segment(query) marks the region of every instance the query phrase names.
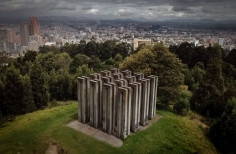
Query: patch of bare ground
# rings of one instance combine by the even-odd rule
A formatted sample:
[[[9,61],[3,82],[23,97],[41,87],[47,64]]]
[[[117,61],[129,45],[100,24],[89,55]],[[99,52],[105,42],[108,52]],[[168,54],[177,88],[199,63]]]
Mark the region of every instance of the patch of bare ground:
[[[112,135],[105,133],[100,129],[96,129],[92,127],[89,126],[89,123],[85,124],[81,123],[77,121],[74,121],[66,125],[72,128],[83,133],[91,136],[101,141],[103,141],[115,147],[121,147],[123,145],[123,141]],[[139,132],[145,130],[151,126],[153,124],[159,120],[159,119],[163,117],[159,115],[156,115],[153,119],[149,121],[147,125],[143,126],[140,126]]]

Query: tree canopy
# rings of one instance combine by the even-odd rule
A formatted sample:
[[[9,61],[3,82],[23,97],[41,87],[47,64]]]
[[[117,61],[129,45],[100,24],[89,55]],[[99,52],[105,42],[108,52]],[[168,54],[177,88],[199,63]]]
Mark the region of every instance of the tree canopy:
[[[183,85],[184,81],[184,76],[182,72],[183,68],[183,64],[181,63],[180,59],[177,58],[175,54],[171,53],[162,43],[159,43],[153,46],[146,46],[142,48],[139,52],[128,57],[121,63],[120,68],[123,70],[128,69],[135,72],[141,72],[145,74],[147,76],[153,74],[151,75],[156,75],[160,78],[159,79],[158,98],[162,100],[168,104],[169,101],[173,101],[175,100],[180,96],[181,90],[180,86]]]

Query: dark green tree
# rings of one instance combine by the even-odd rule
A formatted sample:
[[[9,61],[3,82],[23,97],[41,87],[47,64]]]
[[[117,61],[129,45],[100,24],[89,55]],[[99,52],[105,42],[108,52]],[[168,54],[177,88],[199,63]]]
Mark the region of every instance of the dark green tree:
[[[58,76],[54,68],[52,71],[50,71],[48,79],[49,90],[50,94],[51,98],[50,96],[51,102],[53,99],[57,99],[59,88],[60,85],[58,85],[58,81],[57,76]]]
[[[3,106],[5,115],[14,115],[21,114],[22,107],[23,93],[23,87],[22,78],[20,74],[20,71],[13,66],[15,65],[10,65],[12,66],[8,67],[5,73],[5,80],[4,85],[5,83],[4,92],[5,92],[4,94],[5,100]]]
[[[167,105],[169,104],[169,101],[174,101],[178,99],[181,93],[181,87],[179,86],[183,85],[184,81],[184,76],[182,73],[183,68],[183,64],[181,62],[176,56],[176,55],[170,52],[169,51],[162,43],[158,43],[152,47],[150,46],[146,46],[141,50],[139,52],[128,57],[121,63],[120,68],[123,70],[128,69],[135,72],[141,72],[146,74],[144,75],[155,75],[159,76],[159,81],[158,96],[161,101]]]
[[[211,50],[212,57],[209,62],[207,68],[206,73],[200,83],[199,88],[193,96],[191,100],[191,109],[195,110],[204,115],[208,114],[209,112],[210,116],[214,116],[214,107],[218,102],[218,98],[223,94],[224,90],[224,80],[222,74],[222,65],[221,54],[219,45],[215,45]]]
[[[73,74],[76,72],[77,68],[85,64],[86,65],[89,63],[90,59],[90,58],[83,54],[77,54],[73,59],[71,63],[70,64],[69,69],[70,67],[69,72]]]
[[[37,109],[40,109],[46,106],[49,100],[50,96],[49,94],[48,81],[47,73],[44,70],[38,61],[36,60],[33,64],[33,65],[30,70],[30,77],[32,88],[34,99],[35,104]]]
[[[91,41],[86,44],[84,55],[85,54],[86,56],[90,56],[89,57],[93,55],[94,56],[100,57],[99,56],[99,50],[98,45],[95,41]]]
[[[68,53],[68,54],[73,56],[77,50],[77,45],[76,44],[72,44],[66,43],[65,45],[60,48],[60,52],[63,53],[63,52]]]
[[[175,45],[170,45],[169,47],[169,51],[172,53],[177,54],[176,52],[179,46]]]
[[[73,84],[73,80],[74,78],[67,72],[63,72],[63,73],[58,75],[57,80],[58,89],[57,94],[57,100],[68,100],[72,98],[73,93],[72,88]]]
[[[35,106],[33,93],[31,84],[30,79],[31,78],[27,75],[26,74],[23,78],[23,95],[22,108],[22,112],[25,113],[32,112],[36,110],[36,106]]]
[[[60,53],[60,51],[58,47],[54,46],[49,46],[43,45],[45,46],[40,46],[39,49],[39,53],[43,53],[54,52],[52,53],[56,54]]]
[[[234,98],[230,100],[229,100],[226,107],[224,112],[221,116],[212,126],[209,131],[210,136],[213,142],[219,150],[223,153],[236,153],[236,111],[236,99]]]
[[[208,50],[203,46],[197,46],[199,47],[194,47],[194,50],[192,52],[190,61],[188,65],[190,69],[191,68],[193,67],[197,64],[202,63],[204,64],[204,68],[207,68],[207,64],[210,58]]]
[[[221,115],[224,111],[228,101],[234,97],[236,98],[236,91],[234,87],[229,87],[219,98],[217,102],[213,107],[214,115],[212,116],[216,117],[220,117]]]
[[[121,55],[119,54],[118,54],[114,57],[113,62],[114,60],[114,67],[119,68],[119,65],[122,63],[123,59]]]
[[[37,52],[36,51],[28,50],[30,51],[26,52],[23,58],[23,61],[26,62],[26,61],[30,62],[34,62],[36,58],[37,54]]]
[[[3,104],[5,100],[4,97],[4,85],[2,81],[0,79],[0,120],[3,116]]]
[[[77,47],[77,48],[76,52],[74,52],[70,55],[72,59],[73,58],[74,58],[75,55],[80,54],[85,54],[86,50],[85,52],[86,44],[87,44],[85,40],[81,40]]]
[[[222,64],[222,71],[225,83],[225,86],[228,87],[235,87],[236,89],[236,68],[232,65],[228,63],[224,62]]]
[[[54,61],[55,58],[53,53],[52,52],[49,52],[44,54],[40,54],[37,56],[37,60],[43,68],[48,74],[54,67],[54,63],[55,59]]]
[[[79,67],[78,67],[76,71],[76,77],[86,76],[90,76],[89,75],[94,73],[93,69],[91,69],[87,66],[89,65],[83,65]]]
[[[235,61],[236,57],[236,49],[232,49],[234,50],[231,50],[225,60],[227,63],[232,64],[235,68],[236,66],[236,59]]]
[[[100,60],[100,59],[93,55],[92,55],[89,60],[88,63],[89,68],[93,69],[95,72],[98,72],[102,70],[103,69],[102,64]]]
[[[124,58],[126,58],[131,52],[132,54],[132,50],[133,50],[130,44],[122,42],[122,43],[117,44],[114,49],[113,52],[112,56],[113,58],[118,54],[119,54]]]
[[[64,52],[59,54],[54,55],[54,59],[53,59],[54,61],[53,66],[54,64],[54,69],[59,72],[68,71],[69,69],[70,64],[72,61],[72,60],[69,55],[69,54]]]
[[[194,94],[198,88],[200,83],[202,80],[205,73],[205,70],[203,70],[197,66],[195,66],[195,67],[189,70],[190,69],[185,69],[184,73],[185,75],[185,85],[187,85],[189,90],[193,92]]]
[[[101,48],[100,46],[100,55],[99,57],[102,61],[107,60],[112,57],[112,54],[114,49],[116,45],[115,41],[112,40],[109,40],[105,41],[106,42],[100,44]]]
[[[189,65],[189,64],[191,60],[192,55],[194,48],[194,44],[186,42],[183,43],[182,42],[178,48],[177,48],[176,52],[177,56],[181,59],[183,63]]]

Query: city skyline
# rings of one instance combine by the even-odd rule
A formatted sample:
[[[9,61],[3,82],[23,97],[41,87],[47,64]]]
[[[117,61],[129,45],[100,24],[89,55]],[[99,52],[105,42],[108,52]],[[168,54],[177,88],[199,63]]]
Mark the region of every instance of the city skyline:
[[[73,16],[94,19],[143,19],[156,20],[179,19],[204,19],[227,20],[234,20],[236,15],[236,10],[234,9],[236,6],[236,2],[233,0],[227,0],[223,1],[215,0],[203,0],[199,1],[187,0],[148,0],[144,1],[138,0],[113,0],[115,1],[107,0],[89,0],[85,1],[77,0],[79,1],[70,0],[66,1],[60,0],[53,0],[49,1],[43,0],[22,0],[8,1],[4,0],[0,2],[0,17],[9,17],[32,16]]]

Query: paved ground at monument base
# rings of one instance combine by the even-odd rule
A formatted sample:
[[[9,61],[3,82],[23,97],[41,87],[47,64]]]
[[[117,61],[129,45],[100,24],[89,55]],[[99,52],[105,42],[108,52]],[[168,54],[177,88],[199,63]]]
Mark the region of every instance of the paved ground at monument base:
[[[103,141],[115,147],[121,147],[123,144],[122,140],[115,137],[115,136],[105,133],[100,129],[96,129],[92,127],[89,126],[89,124],[84,124],[77,121],[74,121],[68,124],[67,125],[67,126],[72,128],[83,133],[91,136],[101,141]],[[148,124],[144,126],[140,126],[139,130],[137,131],[142,131],[147,129],[148,128],[154,123],[158,121],[163,116],[157,115],[151,120],[150,120]],[[131,133],[131,135],[134,135],[136,133]]]

